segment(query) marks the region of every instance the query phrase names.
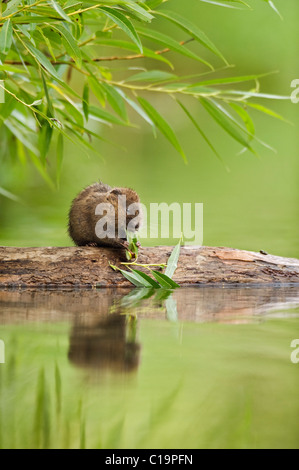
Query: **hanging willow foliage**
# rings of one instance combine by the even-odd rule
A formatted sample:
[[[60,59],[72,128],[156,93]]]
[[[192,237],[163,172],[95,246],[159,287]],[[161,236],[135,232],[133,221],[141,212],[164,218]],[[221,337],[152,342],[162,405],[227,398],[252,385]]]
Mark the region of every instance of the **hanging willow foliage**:
[[[262,76],[254,75],[213,78],[213,73],[230,66],[219,49],[197,24],[168,9],[171,0],[165,6],[166,0],[113,0],[81,2],[74,0],[11,0],[0,3],[0,92],[0,126],[1,153],[19,154],[21,160],[29,156],[43,177],[51,186],[55,186],[47,171],[47,156],[51,145],[56,145],[56,179],[59,180],[65,138],[70,140],[85,151],[98,151],[97,141],[103,139],[100,133],[92,131],[91,121],[98,121],[112,126],[131,126],[127,108],[132,108],[156,133],[158,129],[186,161],[186,155],[171,125],[151,101],[151,96],[164,94],[172,98],[199,132],[216,156],[220,158],[218,151],[188,109],[188,99],[197,100],[203,111],[245,149],[255,153],[254,143],[257,139],[253,121],[248,111],[251,107],[276,118],[282,118],[266,107],[253,102],[255,98],[283,99],[287,97],[259,93],[259,80]],[[199,73],[189,76],[177,76],[173,63],[179,55],[194,62]],[[161,20],[169,22],[181,31],[183,40],[179,41],[156,28]],[[246,8],[246,2],[239,0],[199,0],[205,3],[231,8]],[[74,73],[76,77],[82,76],[82,80],[78,80],[81,90],[71,85],[71,79]],[[117,61],[123,65],[121,79],[118,72],[110,65]],[[188,48],[190,41],[199,43],[198,53]],[[244,81],[249,90],[233,88]],[[139,71],[131,65],[138,63],[138,59],[143,61]],[[276,11],[273,1],[264,0]],[[112,46],[114,55],[105,54]]]

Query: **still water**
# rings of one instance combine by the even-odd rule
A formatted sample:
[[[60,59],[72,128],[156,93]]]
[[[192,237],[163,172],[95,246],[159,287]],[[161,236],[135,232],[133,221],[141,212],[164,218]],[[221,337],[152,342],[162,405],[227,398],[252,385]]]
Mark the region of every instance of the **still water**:
[[[164,290],[153,292],[147,289],[66,291],[0,291],[0,339],[3,347],[0,368],[0,448],[105,448],[299,448],[299,353],[290,343],[299,337],[299,286],[274,287],[217,287],[181,288],[172,293]]]

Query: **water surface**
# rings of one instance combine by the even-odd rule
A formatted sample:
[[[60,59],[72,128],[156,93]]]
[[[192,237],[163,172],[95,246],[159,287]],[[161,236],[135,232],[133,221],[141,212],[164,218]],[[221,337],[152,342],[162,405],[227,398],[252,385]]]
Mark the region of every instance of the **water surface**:
[[[291,361],[291,341],[299,336],[299,287],[273,287],[219,287],[181,288],[172,293],[161,290],[153,294],[147,289],[66,291],[0,291],[0,336],[5,346],[5,363],[0,365],[0,448],[258,448],[299,448],[299,403],[298,399],[299,365]]]

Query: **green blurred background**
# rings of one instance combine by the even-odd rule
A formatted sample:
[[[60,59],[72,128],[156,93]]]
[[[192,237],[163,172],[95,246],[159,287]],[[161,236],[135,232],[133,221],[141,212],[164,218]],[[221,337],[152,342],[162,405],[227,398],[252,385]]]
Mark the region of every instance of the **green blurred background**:
[[[192,125],[169,97],[160,95],[149,98],[175,129],[188,157],[188,166],[160,134],[155,140],[150,128],[136,118],[140,128],[123,128],[119,127],[98,129],[104,137],[112,140],[125,148],[102,144],[98,148],[105,160],[95,155],[88,157],[71,145],[67,145],[60,188],[55,192],[49,189],[31,164],[21,165],[16,155],[1,156],[0,185],[20,197],[21,203],[14,202],[0,196],[0,244],[23,246],[62,246],[73,245],[67,234],[67,214],[72,198],[85,186],[99,179],[112,185],[133,187],[139,192],[143,203],[158,202],[204,202],[204,245],[227,246],[257,251],[261,249],[282,256],[299,257],[299,175],[298,142],[299,106],[286,101],[259,101],[289,119],[293,125],[253,112],[258,136],[278,150],[276,154],[260,146],[258,158],[247,152],[237,155],[241,148],[219,128],[191,97],[185,102],[222,156],[230,172],[217,159]],[[278,0],[277,5],[283,16],[282,21],[265,2],[259,0],[251,1],[252,10],[234,10],[197,2],[172,0],[167,7],[182,14],[193,21],[209,36],[235,68],[222,72],[223,76],[257,74],[272,71],[279,71],[261,80],[261,92],[290,95],[292,79],[299,78],[298,49],[298,30],[299,4],[297,0],[289,0],[288,4]],[[174,72],[182,75],[204,71],[201,65],[179,58]],[[156,20],[153,26],[176,36],[179,41],[186,38],[183,33],[161,20]],[[137,67],[157,68],[156,64],[141,59],[130,65]],[[55,154],[51,149],[49,161],[50,173],[55,168]],[[81,89],[80,77],[74,75],[72,85]],[[112,65],[121,73],[126,64],[119,62]],[[143,244],[150,244],[150,240],[144,240]],[[190,48],[201,47],[191,44]]]

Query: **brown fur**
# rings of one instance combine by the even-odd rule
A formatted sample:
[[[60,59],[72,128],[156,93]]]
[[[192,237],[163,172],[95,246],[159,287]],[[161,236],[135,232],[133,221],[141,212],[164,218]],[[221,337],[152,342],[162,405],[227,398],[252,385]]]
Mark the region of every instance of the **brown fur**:
[[[68,228],[69,234],[76,245],[81,246],[87,245],[92,246],[120,246],[125,244],[126,239],[122,238],[118,238],[118,229],[127,229],[128,224],[135,215],[129,215],[124,212],[129,205],[133,203],[140,203],[139,197],[137,193],[131,189],[127,188],[114,188],[100,182],[101,183],[95,183],[82,190],[73,201],[69,213],[69,224]],[[95,214],[96,206],[101,203],[112,203],[115,213],[115,230],[116,228],[115,238],[98,238],[95,232],[95,228],[97,223],[101,217]],[[126,195],[126,208],[118,207],[118,195]],[[126,222],[126,226],[119,226],[118,220],[119,210],[122,211],[120,214]],[[142,214],[141,213],[141,207],[138,207],[138,229],[141,223]]]

